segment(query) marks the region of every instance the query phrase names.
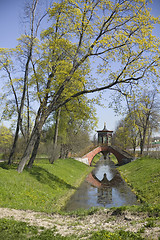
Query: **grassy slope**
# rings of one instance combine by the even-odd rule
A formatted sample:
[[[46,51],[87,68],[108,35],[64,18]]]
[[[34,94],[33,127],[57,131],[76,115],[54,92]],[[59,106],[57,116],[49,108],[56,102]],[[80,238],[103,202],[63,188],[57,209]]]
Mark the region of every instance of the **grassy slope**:
[[[130,184],[134,191],[137,195],[142,201],[152,205],[158,205],[160,208],[160,160],[147,158],[146,157],[144,158],[138,159],[128,164],[119,167],[119,169],[127,182]]]
[[[9,166],[5,163],[0,163],[0,206],[18,209],[28,209],[38,211],[51,212],[59,210],[64,204],[67,199],[73,192],[85,176],[91,169],[86,165],[72,159],[61,159],[56,161],[53,165],[49,164],[47,160],[40,161],[35,164],[32,169],[28,170],[26,169],[20,174],[16,171],[17,165]]]
[[[29,171],[25,170],[22,174],[18,174],[15,170],[15,166],[7,170],[8,166],[1,163],[0,166],[0,206],[8,206],[16,208],[31,209],[49,212],[58,209],[60,199],[64,199],[64,194],[68,194],[77,185],[78,179],[82,179],[89,168],[83,164],[70,159],[65,160],[57,160],[53,166],[47,163],[40,162]],[[160,160],[143,158],[134,161],[119,168],[123,175],[142,200],[150,204],[160,205]],[[45,230],[41,228],[41,232],[37,227],[32,227],[25,223],[14,221],[15,220],[0,219],[0,239],[28,239],[28,234],[31,239],[53,239],[58,240],[62,239],[71,240],[71,239],[78,240],[79,236],[73,236],[63,237],[56,233],[54,229]],[[145,228],[144,226],[139,232],[135,233],[121,230],[113,232],[112,233],[105,230],[93,232],[92,235],[89,239],[95,240],[108,239],[118,240],[119,239],[145,239],[140,236],[141,231],[143,235]],[[151,227],[151,223],[155,224],[152,217],[150,224],[146,228]],[[20,202],[16,204],[16,199]],[[44,199],[49,202],[43,202]],[[32,204],[27,205],[31,202]]]

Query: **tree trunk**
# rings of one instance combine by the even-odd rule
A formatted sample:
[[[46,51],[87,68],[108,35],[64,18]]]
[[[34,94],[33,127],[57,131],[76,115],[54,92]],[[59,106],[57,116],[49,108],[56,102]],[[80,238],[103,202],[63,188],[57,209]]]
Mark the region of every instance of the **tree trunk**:
[[[143,153],[144,145],[144,139],[141,139],[140,144],[140,155],[144,154]]]
[[[151,125],[148,129],[148,133],[147,146],[147,152],[149,155],[149,149],[151,146],[150,145],[152,133],[152,130]]]
[[[27,59],[25,66],[25,72],[24,77],[23,90],[20,107],[18,113],[18,117],[16,133],[10,155],[8,162],[10,164],[11,164],[14,152],[15,152],[17,142],[18,138],[19,129],[21,121],[21,116],[23,111],[25,96],[27,87],[28,79],[29,70],[29,66],[32,56],[33,47],[34,43],[34,37],[35,39],[34,33],[34,29],[35,15],[36,9],[38,2],[38,0],[34,1],[36,2],[33,2],[30,14],[30,39],[30,44],[27,46],[31,46],[29,48]]]
[[[28,84],[27,86],[27,143],[29,141],[30,129],[30,104],[29,97],[29,93]]]
[[[21,117],[23,110],[25,98],[26,91],[28,78],[29,68],[29,64],[31,59],[32,53],[32,49],[33,45],[31,45],[31,46],[28,58],[27,59],[25,70],[24,81],[23,87],[23,91],[21,101],[20,107],[18,112],[18,116],[17,125],[15,136],[13,144],[9,158],[8,163],[9,164],[13,163],[12,162],[13,156],[15,151],[18,138],[20,123],[21,125]]]
[[[55,154],[57,146],[58,132],[59,126],[60,116],[61,108],[59,108],[57,112],[56,120],[55,127],[55,131],[53,141],[53,149],[52,154],[50,158],[50,163],[53,164],[53,163],[56,159],[54,158],[56,158],[56,154]]]
[[[39,145],[40,141],[40,135],[39,135],[33,149],[31,158],[30,159],[27,166],[29,168],[31,168],[36,157]]]
[[[134,143],[133,146],[133,154],[135,157],[136,147],[136,143]]]
[[[8,161],[8,164],[11,165],[12,163],[14,153],[15,153],[17,141],[18,140],[19,128],[19,123],[20,125],[19,120],[19,116],[18,118],[17,125],[15,134],[14,139],[14,140],[10,153]]]
[[[69,149],[69,148],[68,144],[61,144],[60,157],[60,158],[64,159],[68,157]]]
[[[35,122],[34,129],[33,127],[32,133],[29,140],[25,150],[22,158],[20,162],[19,163],[17,170],[20,174],[22,172],[25,166],[25,165],[30,158],[34,147],[36,146],[35,144],[39,145],[38,144],[38,138],[40,138],[41,134],[42,128],[46,120],[50,114],[52,112],[46,111],[48,110],[42,112],[42,111],[45,107],[44,104],[43,106],[39,106],[41,107],[39,108]]]
[[[39,136],[40,136],[43,124],[44,124],[44,121],[41,120],[40,122],[36,122],[32,132],[31,136],[24,153],[22,158],[18,166],[17,170],[20,174],[22,172],[25,166],[25,165],[30,158],[31,154],[36,143]]]

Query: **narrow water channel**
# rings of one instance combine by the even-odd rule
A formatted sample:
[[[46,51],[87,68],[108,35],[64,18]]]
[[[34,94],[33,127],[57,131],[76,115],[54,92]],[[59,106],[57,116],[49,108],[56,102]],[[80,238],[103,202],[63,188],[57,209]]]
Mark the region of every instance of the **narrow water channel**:
[[[87,209],[94,206],[95,207],[97,206],[109,208],[112,207],[117,207],[127,205],[134,205],[138,204],[135,194],[131,190],[125,182],[121,177],[113,162],[110,159],[108,155],[106,160],[102,156],[96,165],[95,169],[87,176],[85,180],[80,186],[75,193],[68,202],[65,207],[65,211],[70,211],[75,210],[81,208]]]

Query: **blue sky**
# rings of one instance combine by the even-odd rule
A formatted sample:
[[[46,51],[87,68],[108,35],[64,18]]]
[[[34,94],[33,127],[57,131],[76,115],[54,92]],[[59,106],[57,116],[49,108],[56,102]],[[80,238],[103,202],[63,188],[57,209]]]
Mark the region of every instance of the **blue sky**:
[[[23,2],[26,0],[0,0],[0,47],[8,48],[13,47],[15,47],[16,43],[16,40],[24,30],[22,24],[20,24],[20,11],[22,14],[22,10]],[[99,120],[98,123],[98,129],[102,129],[105,121],[109,130],[114,130],[118,121],[123,116],[116,116],[113,110],[108,108],[108,99],[110,98],[109,93],[109,91],[105,91],[104,96],[107,99],[102,103],[107,107],[105,108],[98,106],[97,109],[97,115]],[[153,4],[151,5],[152,9],[152,13],[155,17],[160,15],[160,0],[153,0]],[[159,36],[160,27],[156,27],[155,34]]]

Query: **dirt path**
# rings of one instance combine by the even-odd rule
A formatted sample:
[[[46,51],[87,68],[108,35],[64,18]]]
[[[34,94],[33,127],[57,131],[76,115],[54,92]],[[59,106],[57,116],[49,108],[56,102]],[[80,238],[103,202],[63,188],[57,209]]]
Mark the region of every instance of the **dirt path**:
[[[57,232],[64,236],[72,234],[80,235],[86,233],[87,236],[91,231],[96,231],[104,229],[109,231],[113,231],[122,229],[128,231],[136,232],[144,227],[145,228],[144,233],[141,235],[147,239],[157,239],[160,235],[160,222],[158,219],[153,227],[145,227],[147,223],[147,218],[148,218],[147,214],[141,213],[131,213],[127,211],[120,213],[110,210],[106,209],[104,210],[100,210],[92,215],[80,217],[76,216],[68,216],[70,215],[65,216],[58,214],[49,214],[38,212],[10,209],[4,208],[0,208],[0,218],[13,218],[19,221],[23,221],[35,226],[42,226],[46,228],[51,228],[55,226],[57,230]]]

